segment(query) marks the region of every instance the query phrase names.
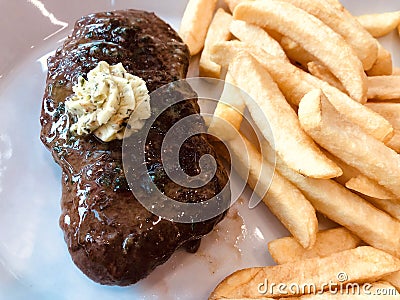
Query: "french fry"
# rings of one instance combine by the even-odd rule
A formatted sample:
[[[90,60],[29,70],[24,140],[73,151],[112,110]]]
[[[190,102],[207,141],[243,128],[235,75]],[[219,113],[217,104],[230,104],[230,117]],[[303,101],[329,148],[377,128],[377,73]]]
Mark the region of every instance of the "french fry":
[[[276,172],[269,188],[268,173],[272,174],[273,170],[272,166],[263,161],[261,156],[255,148],[243,137],[248,153],[249,163],[245,158],[242,145],[237,134],[227,136],[228,129],[222,122],[220,127],[213,121],[209,129],[209,133],[213,133],[220,138],[230,141],[229,147],[236,161],[239,165],[238,172],[245,180],[250,173],[248,181],[249,184],[260,197],[263,197],[263,201],[277,217],[288,230],[296,237],[303,246],[307,248],[313,245],[315,241],[316,233],[318,229],[318,223],[315,215],[315,211],[298,189]],[[219,103],[214,114],[230,123],[234,127],[238,130],[242,119],[242,113],[244,109],[244,102],[235,88],[228,84],[225,87]],[[234,83],[228,68],[226,82]],[[223,103],[224,99],[236,109]],[[303,214],[297,214],[300,210]],[[231,159],[225,157],[227,161]],[[268,194],[264,195],[267,190]]]
[[[368,91],[367,95],[368,99],[381,100],[385,100],[396,99],[400,98],[400,76],[372,76],[368,78]]]
[[[261,48],[268,53],[274,56],[287,60],[287,56],[278,42],[271,37],[264,29],[255,25],[243,21],[235,20],[230,24],[230,30],[233,35],[243,42],[249,43]]]
[[[316,61],[317,59],[312,55],[305,50],[297,43],[291,39],[287,37],[283,36],[280,40],[280,44],[286,54],[295,65],[299,65],[303,68],[306,69],[309,62]]]
[[[200,76],[220,78],[222,69],[226,74],[226,84],[212,119],[208,119],[209,133],[214,134],[226,142],[230,153],[223,153],[249,185],[291,233],[294,238],[284,238],[271,242],[269,246],[272,256],[281,266],[244,269],[233,273],[218,285],[209,299],[275,299],[288,294],[258,293],[263,280],[286,284],[311,282],[317,286],[336,279],[337,273],[344,272],[348,275],[347,282],[370,282],[383,278],[400,287],[400,258],[400,235],[400,156],[389,148],[400,151],[400,118],[393,115],[395,106],[373,109],[378,103],[363,104],[369,99],[380,101],[400,99],[400,78],[394,78],[391,54],[363,28],[337,0],[225,0],[235,19],[220,8],[212,18],[217,0],[190,0],[181,24],[182,36],[193,56],[204,48],[199,62]],[[393,12],[385,21],[382,16],[362,16],[365,26],[375,35],[393,30],[400,21],[400,12]],[[258,142],[252,143],[239,133],[246,105],[259,130],[267,141],[261,142],[261,154]],[[316,209],[344,227],[318,233],[318,224],[315,214]],[[334,295],[327,292],[317,295],[300,295],[286,299],[363,299],[370,295]],[[386,282],[373,283],[373,290],[394,288]],[[358,196],[331,179],[340,175],[336,180],[363,195]],[[272,156],[271,145],[277,153],[276,171]],[[314,141],[338,157],[320,150]],[[361,239],[374,247],[359,247]],[[288,57],[293,62],[311,73],[306,72],[290,64]],[[232,34],[241,41],[227,42]],[[372,17],[375,21],[374,25],[366,25]],[[373,28],[380,21],[383,28]],[[399,299],[399,294],[385,299]],[[394,26],[396,13],[399,19]],[[244,90],[239,92],[235,85]],[[270,124],[263,124],[266,118]]]
[[[369,197],[367,196],[363,196],[364,199],[371,203],[376,207],[387,213],[393,217],[398,220],[400,220],[400,204],[398,200],[384,200],[376,198]]]
[[[243,113],[245,109],[245,103],[241,96],[240,90],[236,87],[233,79],[228,68],[227,74],[226,75],[224,88],[219,101],[214,112],[214,116],[208,129],[208,133],[216,136],[226,141],[234,139],[237,137],[237,131],[239,131],[242,121],[243,117]],[[230,123],[236,131],[228,129],[222,119]]]
[[[350,121],[359,126],[367,133],[379,140],[385,143],[389,141],[393,136],[394,132],[393,128],[389,122],[378,114],[369,109],[365,109],[366,107],[354,101],[350,101],[351,99],[345,94],[325,82],[320,80],[316,81],[317,78],[313,77],[309,77],[308,80],[323,91],[336,109]]]
[[[380,102],[376,103],[370,102],[365,104],[368,107],[374,111],[381,115],[389,121],[395,129],[400,130],[400,103],[394,103]]]
[[[179,34],[183,41],[188,45],[190,53],[193,56],[199,53],[203,48],[208,28],[212,20],[215,9],[218,1],[216,0],[189,0],[182,18],[179,30]]]
[[[237,138],[227,142],[229,150],[233,159],[238,167],[237,171],[242,178],[246,179],[248,173],[249,174],[248,183],[255,193],[259,195],[272,212],[292,234],[304,248],[309,248],[314,245],[318,228],[318,222],[316,217],[314,208],[297,188],[277,172],[274,173],[274,169],[273,165],[266,161],[250,142],[245,137],[237,136]],[[269,179],[273,177],[271,184]]]
[[[286,178],[298,187],[317,210],[335,222],[345,227],[367,243],[375,247],[388,252],[396,256],[400,256],[400,222],[375,207],[365,200],[350,191],[338,183],[333,180],[324,180],[311,178],[302,176],[289,168],[282,160],[279,156],[276,156],[276,169]],[[268,143],[262,142],[263,154],[269,161],[275,161],[272,151]]]
[[[389,12],[376,14],[370,14],[362,15],[357,17],[357,21],[373,36],[378,38],[386,35],[395,29],[400,23],[400,11]]]
[[[272,257],[277,264],[283,264],[305,259],[316,257],[323,257],[335,253],[355,248],[361,245],[361,240],[342,227],[318,232],[317,234],[317,239],[314,247],[308,250],[302,248],[292,237],[288,237],[275,240],[269,243],[268,247]],[[382,278],[389,282],[398,289],[400,288],[400,272],[396,272]],[[389,201],[379,200],[383,202],[387,202]],[[396,211],[400,212],[399,207]],[[296,299],[294,298],[285,298],[288,299]],[[339,295],[343,296],[345,295],[341,294]]]
[[[372,282],[384,276],[400,269],[400,260],[383,251],[367,246],[364,246],[353,249],[344,251],[322,258],[312,258],[276,266],[251,268],[237,271],[226,278],[214,289],[209,299],[228,298],[250,298],[271,297],[276,298],[289,295],[280,293],[280,289],[275,289],[272,294],[270,289],[266,289],[265,294],[260,294],[260,284],[262,284],[267,280],[272,283],[289,285],[295,283],[301,286],[307,284],[314,283],[317,291],[322,291],[321,287],[327,288],[326,284],[330,282],[346,284],[348,282],[355,282],[359,283]],[[343,273],[347,275],[347,280],[340,282],[336,275]],[[301,293],[300,289],[294,292]]]
[[[268,73],[250,54],[242,53],[233,62],[231,66],[231,74],[235,82],[238,86],[252,97],[255,101],[245,101],[250,113],[263,135],[270,143],[274,144],[277,152],[287,162],[290,167],[304,175],[316,178],[330,178],[340,176],[342,172],[333,162],[326,158],[312,140],[304,132],[300,127],[296,113],[289,105],[277,86]],[[267,117],[273,136],[273,141],[271,138],[269,128],[265,126],[265,117]],[[251,81],[247,80],[252,77]]]
[[[397,153],[366,133],[358,126],[350,122],[343,117],[338,112],[329,102],[320,90],[315,90],[306,95],[301,101],[298,112],[300,122],[302,127],[317,143],[342,160],[355,168],[368,177],[376,181],[400,198],[400,157]]]
[[[337,77],[351,97],[357,101],[363,103],[366,101],[367,84],[366,77],[362,64],[351,48],[342,37],[331,29],[320,20],[310,15],[306,12],[288,3],[270,0],[262,0],[264,1],[244,2],[235,7],[234,18],[252,23],[271,30],[274,30],[292,39],[298,43],[307,51],[314,56],[333,73]],[[314,30],[307,30],[312,27]]]
[[[271,255],[277,264],[283,264],[299,260],[316,257],[322,257],[345,250],[351,249],[361,245],[361,240],[360,240],[342,227],[318,232],[315,246],[308,250],[301,248],[294,239],[290,237],[278,239],[271,242],[268,245]],[[400,287],[400,272],[396,272],[382,278],[389,282],[399,289]],[[382,203],[391,203],[396,206],[388,207],[384,204],[384,207],[389,208],[388,210],[393,212],[393,207],[399,214],[400,212],[400,204],[395,204],[394,202],[376,199]],[[400,218],[400,214],[396,216]]]
[[[214,44],[221,41],[225,41],[229,40],[231,36],[229,28],[230,24],[232,20],[232,16],[224,11],[221,7],[216,12],[209,27],[206,37],[203,50],[201,56],[199,64],[199,70],[200,76],[209,77],[220,78],[221,66],[210,60],[210,50]]]
[[[374,181],[363,175],[357,170],[344,162],[330,153],[325,151],[324,154],[333,161],[341,168],[343,172],[342,176],[335,179],[336,181],[350,189],[360,193],[366,196],[372,197],[380,199],[396,199],[397,197],[390,192],[385,189]],[[388,212],[387,210],[383,209],[384,211]],[[369,200],[369,198],[366,199]]]
[[[319,19],[327,25],[334,31],[341,35],[353,49],[363,64],[364,69],[367,70],[373,66],[378,54],[378,48],[375,40],[353,17],[349,17],[340,10],[331,5],[324,0],[281,0],[304,10]]]
[[[387,120],[371,110],[367,109],[362,105],[354,101],[349,101],[351,100],[348,96],[329,84],[314,77],[308,77],[307,80],[322,90],[331,102],[334,107],[343,115],[345,115],[348,120],[358,125],[367,133],[379,140],[386,143],[391,139],[394,133],[393,127],[391,125]]]
[[[400,272],[396,272],[384,277],[384,281],[385,280],[389,282],[399,291],[400,289]]]
[[[363,175],[358,175],[358,176],[351,178],[345,185],[348,189],[352,190],[367,196],[375,198],[388,200],[389,199],[397,199],[398,197],[384,188],[374,181]]]
[[[362,286],[357,285],[338,293],[328,291],[324,293],[315,295],[314,294],[301,296],[296,298],[293,297],[285,298],[285,300],[325,300],[371,300],[372,298],[375,300],[391,300],[400,299],[400,296],[397,291],[395,287],[388,283],[383,281],[378,281],[380,282],[368,283]]]
[[[211,51],[211,59],[221,65],[226,66],[230,63],[235,56],[242,52],[247,52],[254,56],[270,74],[280,87],[281,91],[285,92],[286,98],[293,104],[297,106],[303,96],[314,87],[304,79],[302,75],[307,74],[300,69],[287,62],[275,57],[272,55],[253,45],[237,41],[231,41],[229,42],[222,42],[215,45]]]
[[[374,64],[371,69],[367,70],[366,72],[368,76],[392,75],[393,71],[393,68],[392,57],[391,53],[387,50],[377,41],[378,47],[378,55],[376,60]]]
[[[355,248],[361,245],[361,241],[359,238],[343,227],[339,227],[337,228],[331,229],[318,232],[315,244],[312,248],[308,249],[303,248],[293,237],[287,237],[274,240],[268,243],[268,249],[272,257],[277,264],[283,264],[316,257],[323,257],[331,255],[331,254]]]
[[[320,64],[314,61],[312,61],[307,64],[308,71],[314,76],[326,82],[332,86],[343,92],[345,92],[345,90],[343,86],[340,82],[330,71]]]
[[[350,120],[364,129],[368,133],[378,139],[387,142],[393,135],[393,129],[389,122],[381,116],[363,105],[352,100],[349,96],[321,80],[288,63],[270,55],[264,51],[253,46],[240,42],[233,41],[219,43],[214,46],[211,52],[211,59],[222,65],[227,66],[235,56],[244,51],[252,54],[263,66],[268,71],[283,93],[288,101],[297,106],[303,96],[313,89],[317,88],[321,88],[335,107],[338,110]]]
[[[397,197],[386,189],[379,185],[373,180],[363,175],[357,170],[344,162],[330,153],[325,151],[325,155],[337,164],[341,168],[343,172],[342,176],[335,179],[338,182],[349,189],[357,192],[364,195],[361,196],[370,202],[369,199],[377,198],[377,200],[382,199],[386,199],[385,201],[392,199],[396,202]],[[392,215],[390,212],[385,209],[382,209],[385,211]],[[381,206],[376,206],[381,208]]]
[[[387,144],[388,148],[389,147],[398,153],[400,153],[400,134],[399,132],[395,132],[394,136],[391,138]]]
[[[229,7],[230,11],[233,12],[236,6],[241,3],[245,1],[255,1],[253,0],[224,0],[225,4]]]
[[[360,172],[356,169],[350,166],[338,158],[327,151],[323,149],[324,154],[330,159],[333,161],[342,169],[343,173],[342,175],[336,178],[335,177],[335,181],[340,183],[341,185],[345,186],[346,183],[352,178],[360,175]]]
[[[361,127],[364,131],[382,142],[388,142],[393,135],[393,128],[387,120],[371,110],[367,109],[362,105],[350,99],[347,95],[336,88],[321,80],[312,76],[307,76],[306,79],[316,87],[321,89],[335,108],[350,121]]]
[[[394,129],[394,135],[387,144],[392,149],[399,153],[400,151],[400,103],[386,103],[384,102],[376,103],[371,102],[366,104],[366,106],[381,115],[390,122]]]

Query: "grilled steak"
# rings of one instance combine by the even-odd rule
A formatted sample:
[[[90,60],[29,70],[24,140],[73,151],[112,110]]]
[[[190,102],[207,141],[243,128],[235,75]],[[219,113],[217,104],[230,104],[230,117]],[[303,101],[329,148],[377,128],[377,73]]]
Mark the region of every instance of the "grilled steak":
[[[60,222],[70,254],[75,264],[91,279],[102,284],[115,285],[129,285],[145,277],[155,268],[166,261],[177,248],[184,246],[189,251],[196,251],[201,237],[209,232],[224,217],[223,213],[207,221],[191,224],[177,223],[160,218],[146,210],[133,195],[125,178],[122,163],[122,141],[116,140],[106,143],[100,141],[94,135],[74,136],[69,130],[73,118],[65,112],[64,101],[73,94],[72,87],[80,76],[84,76],[102,60],[112,65],[121,62],[128,72],[144,79],[150,92],[168,83],[185,77],[190,59],[187,47],[172,28],[152,13],[134,10],[90,14],[77,21],[71,35],[48,61],[47,87],[44,94],[41,121],[42,128],[41,139],[62,169],[62,211]],[[196,96],[191,89],[186,87],[179,90],[190,99],[176,104],[161,115],[152,126],[146,142],[146,163],[154,182],[164,194],[181,202],[198,202],[206,200],[219,193],[227,183],[228,177],[218,158],[216,174],[210,182],[198,189],[184,188],[171,181],[165,173],[160,157],[161,143],[168,129],[175,123],[186,116],[196,114],[199,120],[193,126],[205,127],[204,122],[200,116]],[[190,177],[199,173],[199,158],[208,153],[215,157],[215,153],[205,134],[198,134],[187,140],[180,149],[180,162],[183,169]],[[231,195],[225,194],[220,197],[221,206],[227,207]],[[151,99],[152,114],[160,107],[159,99]]]

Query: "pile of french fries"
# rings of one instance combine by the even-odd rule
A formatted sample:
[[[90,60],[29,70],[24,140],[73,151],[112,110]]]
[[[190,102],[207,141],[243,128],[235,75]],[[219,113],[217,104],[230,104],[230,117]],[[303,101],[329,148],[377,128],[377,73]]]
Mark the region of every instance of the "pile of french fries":
[[[334,295],[323,289],[324,282],[372,284],[374,289],[400,289],[400,154],[400,71],[393,67],[391,53],[376,39],[400,27],[400,11],[354,17],[336,0],[225,0],[227,8],[217,8],[217,0],[190,0],[181,23],[180,33],[193,55],[200,54],[199,72],[201,76],[225,79],[226,85],[209,127],[209,132],[215,135],[227,145],[231,159],[238,163],[238,173],[243,175],[254,192],[268,190],[266,195],[260,192],[260,197],[293,236],[269,242],[269,250],[277,266],[255,267],[237,271],[225,278],[215,289],[209,299],[266,299],[293,296],[285,299],[347,299],[345,295]],[[265,279],[277,283],[314,284],[321,287],[319,295],[307,294],[260,293],[257,287]],[[251,142],[241,128],[246,107],[263,138],[258,144]],[[325,231],[318,231],[316,210],[341,226]],[[400,294],[390,295],[354,295],[349,298],[365,299],[400,299]],[[232,84],[249,95],[254,101],[230,90]],[[230,123],[237,131],[228,130],[221,120]],[[336,275],[343,271],[348,276],[341,282]],[[265,175],[275,168],[272,183]],[[263,116],[267,118],[269,125],[265,124]]]

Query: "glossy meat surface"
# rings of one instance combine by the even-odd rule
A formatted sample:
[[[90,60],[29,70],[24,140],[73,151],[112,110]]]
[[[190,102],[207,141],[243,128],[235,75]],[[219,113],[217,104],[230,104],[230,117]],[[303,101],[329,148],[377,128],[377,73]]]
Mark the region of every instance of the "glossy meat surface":
[[[186,77],[190,52],[173,29],[152,13],[134,10],[126,10],[106,13],[98,13],[86,16],[77,21],[72,34],[48,61],[48,73],[41,117],[41,139],[62,169],[62,211],[60,222],[73,262],[89,277],[100,284],[117,285],[129,285],[147,276],[153,269],[167,260],[177,248],[184,246],[193,253],[197,248],[201,237],[209,232],[223,218],[223,214],[205,222],[190,224],[176,223],[160,218],[146,210],[134,197],[127,184],[122,165],[121,141],[101,142],[92,135],[81,137],[72,136],[68,129],[73,119],[65,112],[64,102],[72,93],[72,88],[80,75],[84,76],[102,60],[112,64],[121,62],[127,71],[144,79],[150,92],[168,83]],[[199,114],[196,96],[190,88],[184,88],[180,90],[190,99],[174,105],[159,117],[150,131],[146,144],[147,170],[154,175],[154,181],[161,191],[170,197],[182,202],[198,202],[206,200],[219,193],[227,183],[228,176],[217,158],[217,172],[211,181],[203,187],[196,189],[182,188],[167,178],[161,162],[160,153],[162,140],[169,128],[183,117],[194,114],[198,115],[198,122],[192,125],[204,129],[205,124]],[[180,164],[188,175],[197,175],[199,159],[205,153],[217,157],[205,135],[199,134],[187,140],[180,149]],[[229,204],[230,195],[224,194],[221,198],[221,205],[225,207]],[[152,113],[157,112],[158,103],[151,98]]]

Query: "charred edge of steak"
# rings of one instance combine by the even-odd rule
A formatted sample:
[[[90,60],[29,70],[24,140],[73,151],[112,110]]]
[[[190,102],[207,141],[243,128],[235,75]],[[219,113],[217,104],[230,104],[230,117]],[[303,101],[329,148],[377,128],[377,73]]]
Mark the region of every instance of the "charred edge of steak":
[[[145,277],[155,268],[166,261],[176,249],[182,246],[194,252],[197,248],[201,237],[209,232],[223,218],[223,214],[205,222],[190,224],[175,223],[162,219],[146,210],[134,197],[128,186],[122,167],[121,152],[121,141],[103,143],[93,136],[77,137],[69,134],[70,118],[65,112],[64,102],[72,93],[72,87],[80,76],[84,76],[102,60],[112,64],[121,62],[127,71],[144,79],[150,92],[166,84],[185,77],[189,62],[189,50],[171,27],[153,14],[136,10],[125,10],[87,15],[78,20],[71,35],[48,61],[48,72],[41,117],[41,140],[51,151],[55,160],[63,169],[62,186],[62,211],[60,222],[73,262],[91,279],[102,284],[115,285],[129,285]],[[178,186],[165,177],[160,158],[160,148],[166,129],[185,116],[199,113],[196,96],[191,90],[182,91],[190,100],[176,104],[162,114],[150,132],[146,145],[147,169],[158,176],[154,181],[165,194],[184,202],[197,202],[207,200],[220,192],[227,183],[227,175],[219,160],[216,175],[205,187],[193,190]],[[205,135],[199,134],[186,141],[180,153],[181,165],[189,174],[198,168],[199,158],[205,154],[216,155]],[[221,195],[221,205],[227,207],[231,195]],[[151,98],[152,113],[156,113],[159,103]],[[204,121],[199,117],[198,126],[204,128]]]

